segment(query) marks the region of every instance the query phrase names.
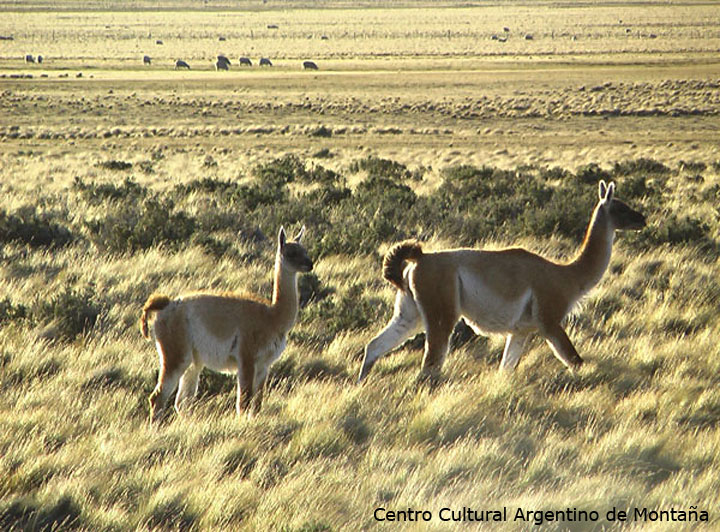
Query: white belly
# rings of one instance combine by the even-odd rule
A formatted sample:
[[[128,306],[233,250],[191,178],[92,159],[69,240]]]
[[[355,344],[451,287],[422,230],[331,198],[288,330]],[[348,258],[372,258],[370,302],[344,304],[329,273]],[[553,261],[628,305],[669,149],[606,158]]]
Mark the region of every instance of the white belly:
[[[529,288],[518,297],[508,300],[477,276],[469,272],[461,270],[457,273],[460,278],[460,307],[462,315],[476,333],[506,333],[531,327],[531,305],[532,293]]]
[[[254,352],[245,354],[253,356],[256,370],[266,371],[272,363],[280,357],[286,345],[286,334],[278,335],[263,345],[257,345],[254,341],[252,347],[244,345],[247,340],[241,327],[228,337],[220,338],[205,327],[201,319],[194,319],[190,312],[186,323],[188,328],[193,360],[197,364],[218,372],[235,373],[240,369],[240,354],[247,348],[251,348]]]
[[[229,373],[236,373],[239,368],[239,356],[242,339],[239,334],[233,336],[227,339],[221,340],[211,334],[200,325],[196,325],[192,330],[192,338],[193,358],[196,363],[209,368],[215,371]]]

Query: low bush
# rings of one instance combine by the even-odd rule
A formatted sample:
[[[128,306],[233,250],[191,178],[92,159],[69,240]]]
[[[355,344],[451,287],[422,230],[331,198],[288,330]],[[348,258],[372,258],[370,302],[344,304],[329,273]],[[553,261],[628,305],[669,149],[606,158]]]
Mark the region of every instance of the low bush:
[[[23,305],[19,304],[15,305],[9,297],[6,297],[0,301],[0,325],[4,322],[26,319],[28,315],[27,308]]]
[[[174,212],[174,203],[170,200],[147,199],[139,205],[132,203],[124,203],[104,217],[84,222],[89,234],[90,240],[100,247],[111,252],[126,253],[161,245],[175,249],[187,244],[195,229],[195,220],[183,212]]]
[[[37,212],[35,206],[26,206],[11,214],[4,210],[0,210],[0,243],[19,243],[26,244],[32,247],[40,247],[59,248],[70,244],[73,240],[73,236],[70,230],[65,226],[52,220],[48,214]]]
[[[95,205],[100,204],[106,201],[138,201],[148,195],[148,190],[144,187],[140,185],[131,178],[126,178],[121,185],[116,185],[109,183],[85,183],[81,178],[76,177],[73,184],[73,189],[78,191],[87,202]]]
[[[61,339],[70,341],[92,329],[95,325],[101,313],[102,306],[96,298],[94,290],[90,287],[85,287],[81,292],[68,286],[61,292],[54,295],[47,300],[38,299],[32,306],[30,311],[33,321],[39,324],[52,324],[56,330],[55,335]]]
[[[97,166],[104,169],[116,171],[123,171],[131,169],[133,165],[129,162],[118,160],[109,160],[107,161],[102,161],[97,163]]]
[[[613,178],[610,173],[603,170],[595,163],[591,163],[581,167],[577,170],[575,175],[576,179],[582,183],[596,185],[600,180],[609,181]]]
[[[315,304],[309,306],[303,311],[305,320],[322,322],[321,332],[330,339],[334,338],[339,332],[363,329],[377,322],[379,318],[388,313],[387,303],[383,300],[365,295],[364,285],[354,284],[343,293],[324,298]]]
[[[637,159],[624,161],[615,163],[613,169],[613,174],[617,176],[623,176],[639,174],[667,174],[671,171],[668,167],[656,160],[645,158],[639,158]]]
[[[359,159],[350,164],[349,169],[350,173],[357,173],[361,171],[367,172],[368,177],[383,178],[394,180],[401,180],[413,177],[412,172],[404,165],[395,161],[384,159],[371,155],[361,159]]]

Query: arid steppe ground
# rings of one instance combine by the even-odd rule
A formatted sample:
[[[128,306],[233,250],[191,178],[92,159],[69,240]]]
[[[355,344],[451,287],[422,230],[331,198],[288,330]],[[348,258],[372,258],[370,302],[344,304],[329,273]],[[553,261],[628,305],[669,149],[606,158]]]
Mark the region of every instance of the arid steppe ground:
[[[720,379],[718,258],[720,247],[720,4],[712,2],[425,4],[410,1],[367,4],[280,2],[77,3],[0,2],[0,222],[0,529],[334,530],[483,528],[482,524],[440,521],[440,508],[508,509],[508,521],[491,524],[501,530],[531,529],[534,519],[515,520],[517,510],[595,510],[595,522],[549,522],[542,530],[714,530],[720,522]],[[515,373],[498,374],[503,338],[477,338],[458,328],[438,387],[416,386],[423,338],[415,339],[378,363],[365,385],[355,385],[362,348],[390,318],[394,290],[381,279],[381,255],[396,241],[418,237],[428,248],[520,245],[558,260],[570,259],[581,241],[601,179],[616,181],[619,196],[648,216],[646,230],[618,236],[611,264],[603,279],[569,320],[567,332],[587,364],[576,374],[567,373],[540,339],[534,339]],[[234,378],[205,372],[194,409],[149,426],[146,400],[157,379],[157,354],[136,327],[142,304],[151,293],[213,289],[270,294],[274,236],[282,223],[293,232],[304,224],[316,268],[300,280],[302,308],[285,353],[272,370],[262,411],[252,419],[234,415]],[[431,511],[431,522],[378,523],[375,509]],[[605,515],[612,507],[629,511],[628,523],[609,522]],[[231,58],[229,72],[213,68],[218,54]],[[681,521],[651,513],[684,511]],[[176,59],[188,61],[191,70],[174,70]],[[43,55],[43,63],[26,63],[25,55]],[[319,70],[302,70],[304,60],[315,60]],[[258,67],[260,56],[272,59],[273,67]],[[239,67],[240,56],[252,59],[253,67]]]

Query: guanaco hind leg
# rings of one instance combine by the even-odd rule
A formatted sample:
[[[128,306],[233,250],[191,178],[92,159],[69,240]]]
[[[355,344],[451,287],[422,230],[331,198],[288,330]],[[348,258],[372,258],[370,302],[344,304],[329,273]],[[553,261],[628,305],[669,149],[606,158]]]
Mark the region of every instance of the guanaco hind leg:
[[[156,345],[160,356],[161,366],[156,387],[149,397],[150,409],[150,422],[157,420],[171,394],[176,390],[179,381],[181,377],[190,364],[187,358],[179,347],[170,342],[163,344],[158,341]]]
[[[517,367],[518,363],[524,352],[525,342],[527,338],[527,333],[513,333],[508,335],[505,346],[502,359],[500,366],[500,370],[511,371]]]
[[[543,330],[542,333],[554,354],[558,359],[570,369],[577,369],[582,365],[583,361],[577,352],[566,333],[560,325],[554,325]]]
[[[175,410],[179,412],[197,395],[200,374],[203,368],[194,363],[189,366],[180,379],[177,394],[175,400]]]
[[[457,314],[449,315],[431,312],[426,314],[426,335],[425,348],[420,377],[435,377],[439,375],[446,356],[449,349],[450,337],[458,318]]]
[[[364,358],[358,381],[362,381],[370,371],[378,359],[397,347],[420,330],[421,322],[420,315],[415,301],[409,292],[398,290],[396,296],[393,316],[387,326],[366,346]]]

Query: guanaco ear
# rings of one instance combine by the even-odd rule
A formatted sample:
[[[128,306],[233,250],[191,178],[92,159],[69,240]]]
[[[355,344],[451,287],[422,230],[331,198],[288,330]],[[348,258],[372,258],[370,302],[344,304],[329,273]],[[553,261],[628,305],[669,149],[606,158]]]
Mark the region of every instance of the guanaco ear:
[[[303,225],[299,232],[295,237],[294,240],[299,243],[304,235],[306,229],[307,228]]]
[[[610,182],[607,186],[607,190],[606,194],[605,199],[606,202],[610,202],[613,198],[615,189],[615,185],[616,186],[614,182]]]
[[[607,190],[607,186],[604,180],[600,180],[599,183],[599,187],[598,191],[599,201],[604,203]]]
[[[286,234],[283,226],[280,227],[278,234],[278,246],[281,250],[284,248],[286,241]]]

